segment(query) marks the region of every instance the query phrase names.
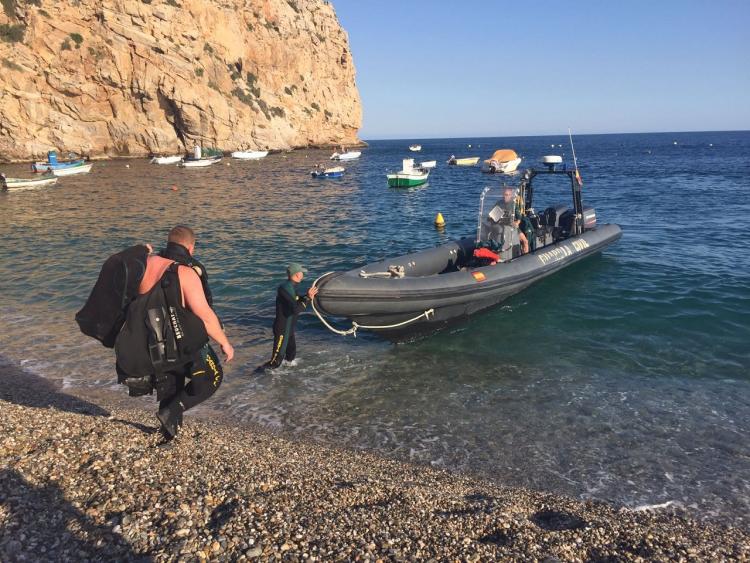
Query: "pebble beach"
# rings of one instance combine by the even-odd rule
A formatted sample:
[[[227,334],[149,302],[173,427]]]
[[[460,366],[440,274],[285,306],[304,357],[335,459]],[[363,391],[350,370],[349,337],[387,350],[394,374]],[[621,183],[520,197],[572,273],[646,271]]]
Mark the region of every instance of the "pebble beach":
[[[553,494],[503,486],[466,475],[383,459],[373,454],[305,442],[261,428],[235,427],[225,422],[188,417],[181,435],[167,447],[160,447],[153,413],[143,408],[129,408],[126,397],[97,398],[68,394],[53,383],[5,362],[0,367],[0,465],[0,561],[125,560],[156,561],[252,560],[369,561],[749,561],[750,535],[746,530],[696,522],[668,506],[632,511],[600,502],[583,502]]]

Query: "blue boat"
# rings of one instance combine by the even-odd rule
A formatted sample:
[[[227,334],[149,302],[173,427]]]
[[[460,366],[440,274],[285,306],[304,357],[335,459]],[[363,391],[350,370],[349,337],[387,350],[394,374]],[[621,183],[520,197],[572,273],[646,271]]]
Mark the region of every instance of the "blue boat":
[[[54,170],[58,170],[76,167],[85,164],[85,159],[81,159],[66,161],[58,161],[56,151],[48,151],[48,160],[45,162],[38,162],[32,163],[32,170],[37,173],[50,172]]]
[[[315,178],[335,178],[342,177],[346,168],[338,166],[340,167],[323,168],[321,167],[315,169],[311,172],[311,176]]]

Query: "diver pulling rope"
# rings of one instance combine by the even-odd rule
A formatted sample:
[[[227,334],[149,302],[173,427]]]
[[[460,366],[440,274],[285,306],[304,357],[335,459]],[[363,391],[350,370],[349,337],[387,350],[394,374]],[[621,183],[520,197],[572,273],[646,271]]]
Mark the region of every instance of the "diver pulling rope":
[[[311,299],[311,307],[313,311],[319,319],[328,329],[337,334],[344,336],[352,335],[356,338],[358,329],[362,328],[372,330],[397,328],[417,321],[422,318],[429,320],[434,313],[434,309],[429,309],[415,317],[398,323],[387,325],[362,325],[352,320],[352,327],[346,330],[341,330],[336,328],[329,324],[315,306],[315,299]],[[318,277],[311,286],[316,287],[319,280],[334,272],[328,272]]]

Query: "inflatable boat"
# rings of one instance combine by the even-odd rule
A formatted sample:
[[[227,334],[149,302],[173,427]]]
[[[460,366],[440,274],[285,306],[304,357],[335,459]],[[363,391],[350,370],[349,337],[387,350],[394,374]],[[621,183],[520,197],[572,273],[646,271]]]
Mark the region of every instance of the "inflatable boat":
[[[594,209],[582,205],[580,176],[576,170],[556,170],[553,163],[545,170],[528,169],[522,174],[519,186],[488,187],[482,192],[476,236],[459,239],[440,246],[372,263],[350,271],[328,273],[315,281],[319,291],[313,306],[320,316],[346,317],[352,321],[352,328],[341,333],[351,334],[360,329],[370,330],[392,340],[406,340],[417,334],[429,333],[484,309],[494,306],[535,282],[599,252],[620,238],[622,229],[616,224],[597,224]],[[556,204],[537,214],[533,208],[534,178],[540,175],[566,177],[571,182],[572,207]]]

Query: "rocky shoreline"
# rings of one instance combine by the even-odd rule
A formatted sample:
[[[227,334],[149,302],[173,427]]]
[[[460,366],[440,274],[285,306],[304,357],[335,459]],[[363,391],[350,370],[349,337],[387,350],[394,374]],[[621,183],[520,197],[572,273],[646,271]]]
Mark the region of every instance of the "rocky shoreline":
[[[320,560],[405,561],[418,560],[483,561],[699,561],[750,560],[750,535],[746,530],[696,522],[675,511],[629,511],[598,502],[583,502],[556,495],[504,487],[472,477],[383,459],[375,455],[292,440],[261,428],[244,428],[188,418],[181,436],[170,447],[158,447],[153,412],[123,407],[123,401],[91,400],[65,393],[50,382],[5,364],[0,367],[0,465],[0,561],[121,560]]]

